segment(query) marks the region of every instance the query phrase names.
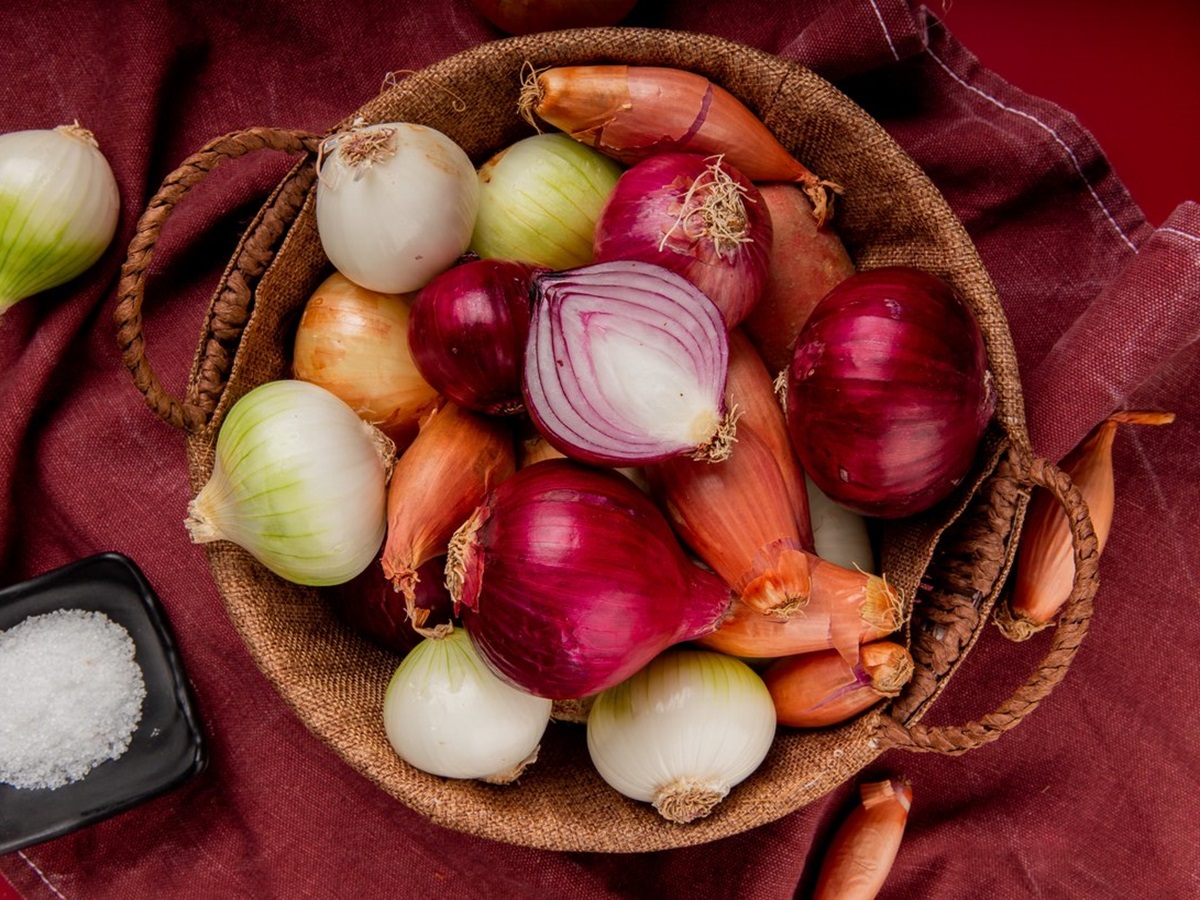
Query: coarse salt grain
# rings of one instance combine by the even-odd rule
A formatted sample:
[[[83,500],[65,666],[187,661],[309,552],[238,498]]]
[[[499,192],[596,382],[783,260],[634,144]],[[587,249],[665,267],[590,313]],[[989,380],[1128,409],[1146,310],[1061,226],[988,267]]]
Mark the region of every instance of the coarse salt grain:
[[[140,719],[146,691],[142,672],[135,660],[135,646],[127,630],[101,613],[69,608],[31,617],[0,633],[0,781],[18,788],[57,788],[85,777],[96,765],[124,754]]]

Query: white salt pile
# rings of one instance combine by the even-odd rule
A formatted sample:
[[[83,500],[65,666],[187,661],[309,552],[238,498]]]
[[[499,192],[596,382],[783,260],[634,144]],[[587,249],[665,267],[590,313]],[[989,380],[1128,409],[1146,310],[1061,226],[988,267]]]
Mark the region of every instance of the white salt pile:
[[[142,671],[134,660],[135,646],[127,630],[101,613],[70,609],[30,617],[0,634],[0,781],[18,788],[57,788],[83,778],[94,766],[124,754],[142,714],[142,704],[146,694]]]

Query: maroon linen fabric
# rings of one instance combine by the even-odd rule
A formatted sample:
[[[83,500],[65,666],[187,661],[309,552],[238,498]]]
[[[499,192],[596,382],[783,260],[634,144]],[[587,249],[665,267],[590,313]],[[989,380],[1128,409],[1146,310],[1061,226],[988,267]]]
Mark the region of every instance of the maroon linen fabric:
[[[0,132],[79,121],[93,130],[115,170],[124,197],[119,237],[101,263],[78,281],[16,306],[0,320],[0,576],[8,584],[102,550],[116,550],[134,557],[160,593],[179,639],[211,745],[211,767],[175,793],[85,830],[0,858],[0,871],[20,897],[788,897],[810,893],[821,853],[851,800],[851,785],[772,825],[704,847],[644,855],[557,854],[503,845],[432,826],[349,769],[303,729],[258,672],[227,619],[200,549],[189,544],[181,524],[189,497],[182,437],[148,412],[119,362],[111,323],[116,274],[137,217],[165,174],[211,137],[260,123],[322,131],[375,94],[389,71],[417,68],[498,35],[462,0],[434,3],[121,0],[104,5],[64,0],[8,0],[0,11]],[[1001,293],[1018,350],[1035,450],[1057,459],[1112,409],[1125,406],[1172,409],[1180,418],[1172,427],[1123,430],[1116,444],[1118,502],[1092,628],[1067,679],[1027,721],[997,742],[956,759],[890,752],[863,776],[900,772],[913,782],[915,807],[884,898],[1195,896],[1200,863],[1191,810],[1200,787],[1192,721],[1197,699],[1189,650],[1197,644],[1195,548],[1199,545],[1196,412],[1200,411],[1200,206],[1188,202],[1157,230],[1147,223],[1092,139],[1069,113],[1018,91],[987,70],[930,15],[902,0],[747,0],[643,3],[629,23],[716,33],[803,62],[832,79],[877,118],[930,174],[969,229]],[[288,162],[256,159],[233,164],[192,193],[164,231],[148,292],[146,335],[150,357],[168,386],[183,388],[209,295],[241,231]],[[1043,638],[1012,646],[990,628],[929,719],[956,723],[986,712],[1028,675],[1047,646]]]

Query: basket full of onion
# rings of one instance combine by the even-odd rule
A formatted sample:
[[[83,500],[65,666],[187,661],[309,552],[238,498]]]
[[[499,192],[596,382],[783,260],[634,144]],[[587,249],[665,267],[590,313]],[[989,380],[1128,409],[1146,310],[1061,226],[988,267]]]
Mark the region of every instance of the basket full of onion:
[[[512,843],[577,851],[641,851],[708,842],[777,819],[836,788],[890,747],[958,753],[999,737],[1058,682],[1089,622],[1096,549],[1085,507],[1069,478],[1029,451],[1014,351],[997,294],[966,232],[928,178],[862,109],[806,68],[706,35],[601,27],[518,37],[480,46],[413,74],[322,134],[254,128],[217,138],[173,173],[139,225],[119,289],[117,317],[125,361],[154,411],[185,433],[193,500],[180,520],[205,552],[229,614],[258,664],[310,731],[384,791],[442,825]],[[145,355],[140,314],[150,253],[171,207],[216,164],[263,148],[300,157],[245,232],[204,320],[200,353],[182,399],[163,388]],[[1069,514],[1077,573],[1045,661],[1001,707],[959,727],[920,722],[987,622],[1015,557],[1031,487],[1044,487]]]

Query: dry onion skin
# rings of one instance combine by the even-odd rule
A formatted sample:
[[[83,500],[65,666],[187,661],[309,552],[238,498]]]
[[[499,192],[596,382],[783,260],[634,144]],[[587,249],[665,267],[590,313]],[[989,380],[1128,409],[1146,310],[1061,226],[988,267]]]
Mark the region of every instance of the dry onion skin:
[[[415,432],[418,419],[437,399],[437,393],[422,376],[411,353],[408,340],[411,295],[387,294],[363,288],[336,271],[321,283],[307,301],[294,339],[293,376],[327,389],[348,404],[365,421],[377,427],[398,443],[406,443]]]
[[[361,286],[384,293],[404,293],[419,290],[435,275],[447,269],[467,250],[479,208],[479,186],[474,167],[464,150],[446,135],[432,128],[414,123],[396,122],[356,126],[327,138],[322,147],[316,198],[316,220],[322,247],[333,265],[344,275]]]

